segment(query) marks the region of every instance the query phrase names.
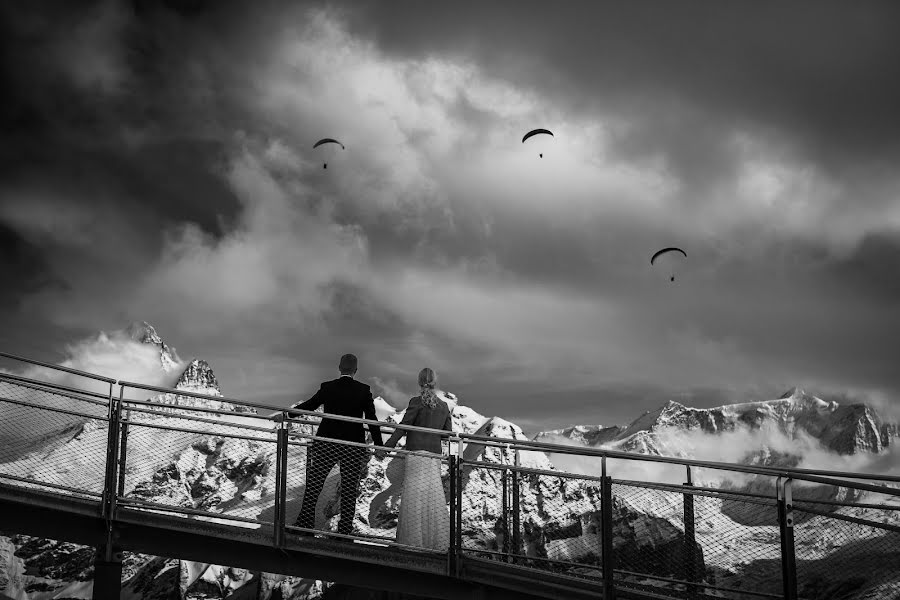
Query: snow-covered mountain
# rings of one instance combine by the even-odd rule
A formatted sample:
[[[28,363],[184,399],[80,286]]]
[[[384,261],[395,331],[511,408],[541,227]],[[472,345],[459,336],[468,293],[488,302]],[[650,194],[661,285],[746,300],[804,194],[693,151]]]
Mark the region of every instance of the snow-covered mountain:
[[[592,447],[601,446],[610,442],[618,437],[625,427],[617,425],[606,427],[599,425],[574,425],[565,428],[540,432],[534,436],[533,441],[549,443],[557,443],[573,442]]]
[[[204,360],[191,360],[177,380],[176,389],[209,395],[201,400],[172,393],[149,398],[168,407],[154,415],[134,414],[129,430],[125,493],[128,498],[265,520],[272,519],[275,489],[274,442],[233,439],[222,434],[267,423],[224,401],[214,371]],[[714,441],[725,432],[773,430],[790,439],[806,436],[834,454],[882,453],[897,442],[897,426],[882,419],[873,408],[860,404],[839,406],[794,389],[779,399],[696,410],[672,401],[624,426],[577,426],[538,434],[535,439],[658,454],[690,455],[692,451],[677,434],[702,436]],[[600,487],[596,479],[558,475],[554,455],[522,451],[518,463],[533,470],[519,477],[521,538],[528,556],[597,565],[599,560]],[[329,587],[323,582],[207,564],[126,553],[123,572],[124,597],[147,600],[167,598],[240,598],[307,600],[329,597]],[[712,497],[696,496],[697,544],[692,551],[706,577],[731,586],[753,585],[762,590],[780,556],[777,527],[756,520],[736,503]],[[681,495],[620,484],[614,485],[613,524],[617,569],[684,577],[685,535]],[[0,539],[0,594],[23,600],[90,597],[93,549],[13,534]],[[516,453],[502,444],[468,443],[464,445],[462,525],[464,546],[471,551],[500,551],[504,544],[500,465],[514,465]],[[40,468],[42,479],[64,484],[77,478],[80,485],[102,486],[102,474],[94,474],[82,458],[104,452],[107,433],[102,420],[73,424],[7,467],[23,477]],[[404,488],[402,458],[371,458],[360,485],[355,527],[360,533],[393,538]],[[452,393],[440,391],[438,396],[453,408],[453,430],[495,438],[526,440],[519,426],[499,417],[488,417],[465,405]],[[860,540],[845,538],[819,539],[830,531],[826,517],[813,516],[797,526],[798,552],[809,560],[830,560],[831,554]],[[305,449],[292,445],[288,455],[287,516],[291,523],[299,511],[304,485]],[[332,471],[317,504],[316,527],[335,528],[339,509],[339,471]],[[142,420],[158,425],[183,425],[182,415],[197,407],[222,409],[223,414],[203,414],[208,421],[191,423],[203,433],[187,434],[140,427]],[[796,464],[797,456],[764,445],[745,449],[744,461],[771,464]],[[146,322],[134,340],[160,346],[160,352],[180,361]],[[380,420],[399,423],[404,413],[378,397],[375,407]],[[867,586],[900,584],[886,575],[874,574]],[[835,490],[813,488],[804,494],[835,498]],[[851,516],[873,518],[865,509],[839,509]],[[313,426],[297,426],[293,433],[313,433]],[[253,435],[274,441],[274,430]],[[850,562],[864,559],[847,550]],[[741,486],[762,486],[761,482],[743,481]],[[579,572],[589,574],[595,567],[585,566]],[[833,568],[826,576],[837,577]]]
[[[655,411],[648,411],[626,426],[575,426],[564,429],[541,432],[535,436],[534,440],[551,441],[563,438],[589,446],[602,446],[622,451],[666,455],[690,456],[684,448],[671,447],[665,434],[672,431],[717,434],[743,428],[751,430],[767,429],[792,439],[804,434],[816,440],[828,451],[844,455],[860,452],[879,453],[897,443],[900,432],[897,423],[886,421],[870,406],[860,403],[843,406],[834,401],[827,402],[795,387],[777,399],[728,405],[705,409],[691,408],[671,400]],[[762,448],[753,448],[754,454],[747,457],[748,462],[757,459]],[[781,456],[786,467],[798,457]]]

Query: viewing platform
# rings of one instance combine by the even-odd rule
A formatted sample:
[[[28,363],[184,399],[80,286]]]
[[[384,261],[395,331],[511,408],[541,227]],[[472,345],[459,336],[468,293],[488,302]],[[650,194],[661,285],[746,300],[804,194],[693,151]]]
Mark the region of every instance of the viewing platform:
[[[398,479],[403,459],[415,452],[388,447],[384,459],[371,454],[372,446],[315,437],[322,414],[127,382],[0,353],[32,369],[29,377],[0,372],[0,530],[95,547],[94,598],[119,598],[122,587],[122,552],[133,552],[437,598],[640,598],[817,599],[856,584],[872,599],[897,600],[900,590],[900,477],[704,461],[466,433],[431,430],[331,415],[327,418],[433,433],[443,439],[440,459],[449,517],[449,548],[436,550],[397,543],[397,504],[416,482]],[[309,446],[323,439],[349,453],[365,447],[366,457],[352,536],[335,533],[339,469],[328,473],[312,530],[293,526],[303,497]],[[563,455],[580,457],[578,473],[558,467],[550,458]],[[653,482],[635,478],[635,464],[667,475]]]

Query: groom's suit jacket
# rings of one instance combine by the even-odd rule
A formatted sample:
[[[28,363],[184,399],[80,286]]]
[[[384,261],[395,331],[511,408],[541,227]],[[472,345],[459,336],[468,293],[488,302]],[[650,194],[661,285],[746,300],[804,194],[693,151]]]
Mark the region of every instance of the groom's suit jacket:
[[[369,386],[348,376],[343,376],[338,379],[322,383],[319,390],[309,400],[293,405],[292,408],[304,410],[315,410],[324,404],[324,412],[329,414],[377,420],[372,393]],[[352,422],[323,418],[318,428],[316,436],[362,443],[366,442],[364,424]],[[381,431],[379,426],[370,424],[368,427],[375,445],[383,446]]]

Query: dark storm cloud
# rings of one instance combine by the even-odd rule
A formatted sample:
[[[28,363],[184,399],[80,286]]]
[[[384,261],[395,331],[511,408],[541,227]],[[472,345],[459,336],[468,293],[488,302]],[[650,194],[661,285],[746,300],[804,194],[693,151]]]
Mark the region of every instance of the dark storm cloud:
[[[717,127],[747,121],[764,129],[789,132],[788,138],[814,154],[856,155],[878,160],[900,148],[900,120],[894,107],[900,104],[900,35],[900,7],[888,1],[861,4],[809,1],[785,3],[625,2],[558,5],[528,0],[520,2],[463,2],[433,6],[411,1],[368,2],[351,13],[354,31],[376,36],[380,47],[403,56],[444,53],[470,59],[518,83],[536,86],[570,108],[590,110],[601,104],[636,113],[656,127],[687,113],[712,121]]]
[[[560,10],[549,3],[423,4],[418,3],[318,4],[189,2],[90,3],[87,9],[25,3],[4,9],[5,79],[0,216],[13,257],[15,319],[48,322],[79,335],[146,318],[179,350],[211,361],[228,393],[292,401],[314,380],[333,374],[335,357],[349,350],[361,355],[364,376],[393,399],[415,391],[411,375],[427,364],[482,412],[539,420],[550,411],[559,419],[620,421],[685,389],[686,403],[709,404],[767,386],[756,398],[805,382],[836,389],[900,389],[894,366],[898,337],[896,273],[899,181],[889,165],[899,147],[896,9],[893,5],[776,4],[586,4]],[[683,244],[690,257],[674,286],[648,264],[652,249]],[[551,127],[557,134],[547,158],[537,162],[519,141],[530,125]],[[325,172],[310,143],[325,134],[346,140],[350,151]]]
[[[3,25],[5,102],[2,117],[4,136],[0,149],[4,157],[4,183],[25,186],[34,182],[56,184],[67,190],[82,188],[87,198],[102,191],[116,194],[135,205],[131,210],[152,207],[149,211],[177,221],[189,219],[215,230],[215,213],[233,214],[238,206],[211,171],[222,163],[221,132],[216,121],[223,112],[211,96],[203,71],[184,59],[191,46],[171,16],[140,13],[127,3],[101,2],[83,3],[76,7],[67,3],[22,3],[4,5]],[[211,197],[220,201],[209,207]]]
[[[6,283],[0,292],[0,305],[5,310],[16,310],[22,294],[49,287],[66,287],[65,283],[54,276],[39,246],[25,239],[10,227],[0,223],[0,254],[4,258],[0,264],[0,280]]]
[[[900,235],[896,234],[873,233],[864,237],[859,246],[853,254],[829,266],[830,275],[836,280],[845,283],[849,288],[871,297],[873,301],[887,305],[900,306],[900,243]]]

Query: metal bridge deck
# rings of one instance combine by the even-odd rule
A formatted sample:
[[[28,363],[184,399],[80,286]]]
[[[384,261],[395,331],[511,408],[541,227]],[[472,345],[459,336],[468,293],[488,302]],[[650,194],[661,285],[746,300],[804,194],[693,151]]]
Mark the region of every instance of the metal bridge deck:
[[[127,507],[118,507],[114,520],[109,522],[115,547],[121,550],[311,578],[378,589],[450,599],[461,598],[598,598],[600,593],[599,586],[592,582],[534,573],[527,569],[476,559],[468,559],[461,565],[459,577],[449,576],[447,555],[408,550],[366,542],[288,535],[282,548],[272,547],[273,531],[272,525],[249,528]],[[33,489],[22,488],[0,483],[0,530],[99,547],[107,540],[107,522],[101,516],[98,500]]]

